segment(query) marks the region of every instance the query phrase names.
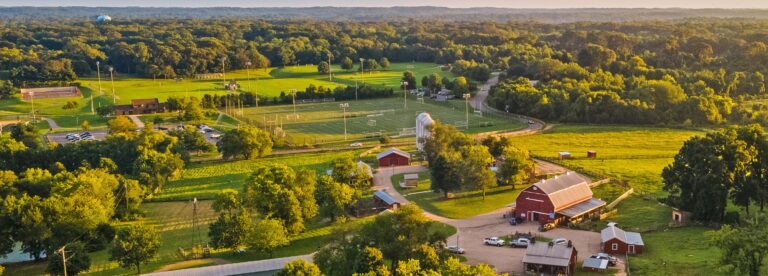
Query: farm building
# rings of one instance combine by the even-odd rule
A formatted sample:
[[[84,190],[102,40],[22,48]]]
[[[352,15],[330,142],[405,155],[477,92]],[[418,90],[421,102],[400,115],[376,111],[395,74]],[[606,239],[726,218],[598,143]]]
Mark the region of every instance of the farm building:
[[[374,201],[377,207],[383,209],[395,210],[400,207],[401,203],[396,200],[385,190],[376,190],[373,195]]]
[[[609,261],[604,259],[592,258],[589,258],[585,259],[582,265],[582,270],[588,272],[605,272],[607,269]]]
[[[569,152],[559,152],[558,155],[558,157],[560,160],[569,159],[571,158],[571,153]]]
[[[402,183],[401,187],[408,188],[413,188],[418,186],[419,179],[419,175],[417,174],[406,174]]]
[[[601,243],[603,252],[614,254],[639,254],[643,252],[644,248],[644,244],[641,235],[635,232],[627,232],[617,227],[613,224],[609,224],[609,226],[601,231]]]
[[[582,219],[599,215],[606,203],[601,200],[593,198],[593,194],[589,186],[588,180],[582,176],[572,172],[566,172],[566,173],[546,180],[542,180],[522,191],[518,196],[516,200],[516,206],[513,213],[515,217],[525,221],[536,221],[543,224],[548,223],[553,223],[558,224],[566,222],[577,222]]]
[[[164,107],[156,97],[151,99],[135,99],[131,100],[131,104],[127,105],[115,105],[113,108],[115,115],[125,115],[144,114],[148,114],[162,112],[164,111]]]
[[[430,137],[431,133],[430,128],[434,123],[434,121],[431,117],[429,113],[424,112],[419,114],[416,118],[416,130],[415,128],[416,136],[416,146],[419,151],[423,151],[425,140]]]
[[[556,244],[550,243],[539,242],[535,243],[531,243],[527,248],[522,261],[526,272],[538,275],[574,275],[574,270],[578,252],[571,244]]]
[[[676,208],[672,210],[672,220],[673,224],[680,225],[684,225],[690,222],[691,213],[686,211],[680,210]]]
[[[79,97],[81,95],[78,87],[74,86],[70,86],[66,87],[56,87],[34,88],[25,88],[19,89],[23,100],[53,98]]]
[[[393,166],[404,166],[410,164],[410,157],[411,159],[410,153],[403,151],[393,147],[388,150],[382,152],[377,155],[377,159],[380,167]]]

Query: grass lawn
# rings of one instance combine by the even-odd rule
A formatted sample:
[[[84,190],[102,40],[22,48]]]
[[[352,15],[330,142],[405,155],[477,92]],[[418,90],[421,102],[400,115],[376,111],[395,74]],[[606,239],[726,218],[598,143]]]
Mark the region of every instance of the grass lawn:
[[[255,167],[262,164],[273,163],[287,164],[295,169],[307,169],[321,171],[330,168],[331,161],[340,157],[349,156],[357,157],[361,151],[337,151],[335,152],[315,153],[275,156],[270,156],[254,160],[222,161],[208,161],[200,163],[193,163],[183,170],[179,179],[174,180],[164,187],[163,191],[153,196],[152,201],[190,200],[194,197],[201,199],[209,199],[223,189],[230,188],[240,191],[244,180]]]
[[[349,107],[346,112],[347,140],[351,141],[363,139],[367,137],[378,137],[382,134],[393,136],[398,135],[401,128],[415,128],[415,117],[422,112],[429,112],[433,119],[448,124],[457,124],[466,120],[464,106],[457,107],[451,102],[438,102],[426,99],[424,103],[417,102],[412,95],[408,100],[407,110],[403,110],[403,98],[398,96],[390,98],[365,100],[357,101],[348,101]],[[281,126],[286,133],[291,144],[320,144],[333,141],[344,141],[344,115],[339,106],[339,102],[301,104],[296,106],[297,119],[290,115],[294,113],[292,105],[271,106],[245,109],[244,116],[257,125],[263,127]],[[470,126],[467,132],[472,133],[519,129],[523,127],[519,122],[501,118],[487,117],[478,117],[472,114],[469,116]]]
[[[492,188],[486,191],[486,199],[483,200],[481,191],[460,192],[455,193],[455,197],[451,199],[447,199],[441,194],[430,192],[425,192],[430,190],[430,183],[429,172],[421,172],[418,187],[409,189],[403,189],[399,187],[397,183],[403,179],[404,174],[392,175],[392,180],[396,190],[401,193],[405,194],[417,192],[424,192],[408,196],[407,199],[414,202],[422,209],[433,214],[449,218],[459,219],[466,218],[485,213],[502,208],[513,202],[519,193],[524,188],[520,187],[513,189],[508,186]]]
[[[712,230],[708,228],[690,226],[692,227],[676,228],[644,234],[643,238],[646,248],[643,254],[629,257],[630,272],[635,275],[730,275],[717,271],[720,252],[716,247],[709,245],[705,232]],[[763,272],[767,271],[764,266]]]
[[[91,95],[93,95],[93,106],[120,104],[129,104],[131,99],[148,98],[158,98],[161,102],[172,96],[195,96],[199,98],[206,94],[221,94],[232,93],[223,90],[222,79],[197,80],[186,79],[179,82],[175,80],[138,78],[130,76],[116,75],[114,82],[115,96],[113,100],[111,83],[108,76],[102,75],[100,93],[98,79],[94,76],[80,78],[82,97],[47,99],[35,99],[34,107],[38,115],[53,119],[64,128],[74,129],[80,126],[76,122],[78,116],[89,121],[93,127],[103,126],[107,122],[103,119],[91,114]],[[281,91],[292,89],[303,90],[311,84],[332,88],[345,85],[355,85],[355,79],[372,86],[398,88],[403,71],[410,70],[415,72],[417,79],[435,72],[450,78],[454,77],[452,73],[443,71],[433,63],[393,63],[388,69],[374,72],[367,72],[362,77],[354,71],[344,71],[337,65],[332,67],[334,76],[333,81],[329,81],[327,75],[317,73],[316,65],[298,66],[291,66],[283,68],[270,68],[266,70],[250,70],[251,79],[250,88],[259,95],[272,97],[280,95]],[[32,108],[31,102],[21,100],[20,95],[7,99],[0,100],[0,116],[23,114],[29,114]],[[247,70],[234,70],[226,74],[227,80],[236,79],[241,85],[241,90],[249,91]],[[78,108],[67,110],[61,109],[67,101],[74,101],[79,104]]]
[[[548,158],[556,158],[559,151],[570,151],[575,158],[561,162],[571,169],[591,171],[614,178],[626,181],[638,191],[661,194],[661,172],[664,167],[670,164],[684,142],[694,135],[702,135],[702,132],[664,128],[625,126],[569,125],[559,125],[544,134],[511,138],[515,143],[521,147],[529,149],[532,155]],[[591,159],[586,158],[587,150],[596,150],[599,158]]]
[[[602,200],[609,204],[620,196],[628,190],[618,183],[612,181],[592,188],[593,193],[594,197]]]

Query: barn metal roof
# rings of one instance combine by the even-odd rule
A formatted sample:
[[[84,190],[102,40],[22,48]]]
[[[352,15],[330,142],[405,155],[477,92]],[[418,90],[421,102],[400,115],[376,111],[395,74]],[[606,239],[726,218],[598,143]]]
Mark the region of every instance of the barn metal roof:
[[[385,191],[387,190],[379,190],[374,192],[374,196],[380,199],[386,203],[386,204],[391,205],[397,203],[398,203],[390,194]]]
[[[593,258],[588,258],[584,260],[583,265],[584,268],[591,268],[600,269],[602,270],[607,269],[608,265],[608,260]]]
[[[645,245],[640,234],[635,232],[627,232],[615,226],[609,226],[601,231],[601,238],[602,242],[605,242],[615,238],[627,244],[636,245]]]
[[[585,201],[592,199],[593,194],[590,188],[589,188],[587,179],[578,174],[571,172],[565,172],[567,173],[533,184],[546,194],[547,194],[554,206],[555,211],[559,211]]]
[[[530,244],[527,248],[523,259],[523,263],[541,264],[555,266],[565,267],[569,266],[574,247],[573,246],[569,247],[563,244],[555,244],[550,246],[549,243],[540,242]]]
[[[588,213],[598,208],[605,206],[607,202],[597,199],[592,198],[587,201],[585,201],[561,210],[556,213],[558,213],[568,217],[577,217],[584,214]]]
[[[407,158],[410,158],[410,153],[403,151],[394,147],[391,148],[378,154],[377,155],[377,159],[380,159],[393,153]]]

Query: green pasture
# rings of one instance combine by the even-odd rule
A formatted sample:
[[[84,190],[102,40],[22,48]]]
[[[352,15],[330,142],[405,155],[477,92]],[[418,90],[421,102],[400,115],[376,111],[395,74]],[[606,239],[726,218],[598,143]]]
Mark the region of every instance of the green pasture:
[[[391,98],[336,102],[301,104],[295,106],[297,116],[294,115],[294,106],[288,105],[257,107],[245,109],[243,116],[245,120],[261,127],[271,128],[281,126],[286,133],[289,142],[293,144],[319,144],[328,142],[344,140],[344,119],[346,115],[347,140],[351,141],[369,138],[378,138],[382,134],[397,136],[402,128],[415,128],[415,117],[422,112],[428,112],[435,120],[449,124],[463,124],[466,120],[465,106],[458,107],[453,103],[438,102],[427,99],[422,103],[413,96],[407,99],[407,107],[404,109],[404,100],[401,95]],[[473,133],[519,129],[524,126],[516,121],[488,116],[480,117],[474,114],[470,107],[469,112],[469,128],[466,132]],[[340,103],[349,103],[345,115],[340,107]]]
[[[443,194],[430,192],[430,176],[429,172],[421,172],[418,187],[407,189],[403,189],[398,186],[399,181],[403,180],[405,174],[398,174],[391,177],[393,184],[399,192],[405,195],[407,199],[415,203],[424,210],[433,214],[449,218],[458,219],[466,218],[490,212],[507,206],[515,200],[517,196],[525,187],[519,186],[513,189],[509,186],[504,186],[488,189],[486,192],[486,199],[483,199],[481,191],[474,191],[458,192],[454,193],[454,198],[446,199]]]
[[[161,192],[154,195],[150,200],[159,201],[190,200],[195,197],[199,199],[210,199],[219,191],[229,188],[241,191],[243,182],[256,166],[269,163],[285,164],[296,169],[306,169],[320,171],[330,168],[331,161],[340,157],[351,156],[355,157],[359,156],[360,151],[344,152],[335,151],[323,153],[311,153],[287,155],[271,156],[254,160],[222,161],[218,160],[193,163],[183,170],[179,178],[166,185]]]
[[[558,157],[558,152],[565,151],[570,152],[574,158],[560,162],[568,167],[575,170],[591,172],[626,181],[638,191],[653,193],[660,193],[662,185],[661,180],[661,172],[664,167],[670,164],[684,142],[693,136],[704,134],[696,131],[652,127],[577,125],[558,125],[551,130],[539,135],[516,137],[511,138],[515,144],[531,151],[531,154],[538,157],[554,159]],[[587,150],[597,150],[597,158],[591,159],[586,157]]]
[[[240,84],[242,91],[252,91],[261,96],[272,97],[279,96],[281,91],[287,91],[291,89],[303,90],[311,84],[328,88],[334,88],[341,85],[347,85],[354,86],[356,79],[360,84],[365,83],[372,86],[398,88],[404,71],[409,70],[414,71],[418,79],[425,75],[436,73],[446,76],[452,77],[451,72],[443,72],[436,64],[426,63],[398,63],[391,65],[388,69],[371,72],[367,72],[362,75],[355,71],[342,70],[338,65],[332,67],[332,80],[325,74],[318,73],[316,65],[304,65],[256,70],[250,70],[250,82],[248,70],[237,70],[226,72],[224,78],[220,77],[209,79],[184,79],[180,81],[173,79],[158,79],[138,78],[130,76],[117,76],[114,81],[114,89],[118,104],[129,103],[131,99],[142,98],[157,98],[163,101],[169,97],[176,96],[195,96],[199,98],[206,94],[222,94],[233,93],[223,89],[224,83],[234,79]],[[79,80],[83,86],[95,91],[99,91],[99,83],[97,77],[87,77]],[[107,76],[102,76],[101,83],[101,94],[112,97],[112,83]]]

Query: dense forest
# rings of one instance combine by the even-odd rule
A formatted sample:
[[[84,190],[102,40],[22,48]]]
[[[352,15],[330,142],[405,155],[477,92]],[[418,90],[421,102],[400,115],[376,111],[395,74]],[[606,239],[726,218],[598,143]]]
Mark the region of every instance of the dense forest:
[[[70,7],[0,7],[0,18],[27,20],[54,19],[82,20],[102,14],[107,14],[119,19],[145,19],[149,18],[174,19],[218,19],[222,18],[239,19],[291,20],[302,19],[344,21],[399,21],[422,20],[461,21],[495,21],[499,22],[522,21],[534,21],[552,23],[561,23],[585,21],[616,22],[647,20],[675,20],[693,18],[743,18],[768,19],[768,11],[757,9],[695,9],[661,8],[652,9],[638,8],[632,9],[610,8],[554,9],[520,9],[485,7],[463,8],[451,8],[430,6],[404,7],[313,7],[293,8],[269,7],[257,8],[219,7],[183,8],[176,7],[168,8],[146,7]]]
[[[501,110],[525,114],[550,120],[597,123],[678,123],[691,125],[718,124],[726,122],[765,122],[767,106],[758,104],[747,107],[740,104],[743,99],[762,97],[765,93],[768,52],[768,21],[743,19],[737,20],[703,19],[679,21],[661,21],[546,24],[533,22],[494,23],[428,21],[392,22],[281,21],[221,19],[216,20],[180,19],[144,19],[100,23],[93,21],[23,21],[9,20],[0,27],[0,69],[9,80],[0,84],[0,91],[7,96],[22,87],[74,82],[78,76],[95,75],[97,61],[101,63],[100,70],[114,69],[116,73],[160,78],[191,77],[199,73],[220,72],[221,68],[235,69],[320,63],[330,57],[335,64],[353,65],[348,61],[364,58],[372,62],[386,58],[392,62],[432,62],[446,65],[455,73],[477,81],[485,81],[489,69],[504,72],[503,81],[492,91],[489,104]]]

